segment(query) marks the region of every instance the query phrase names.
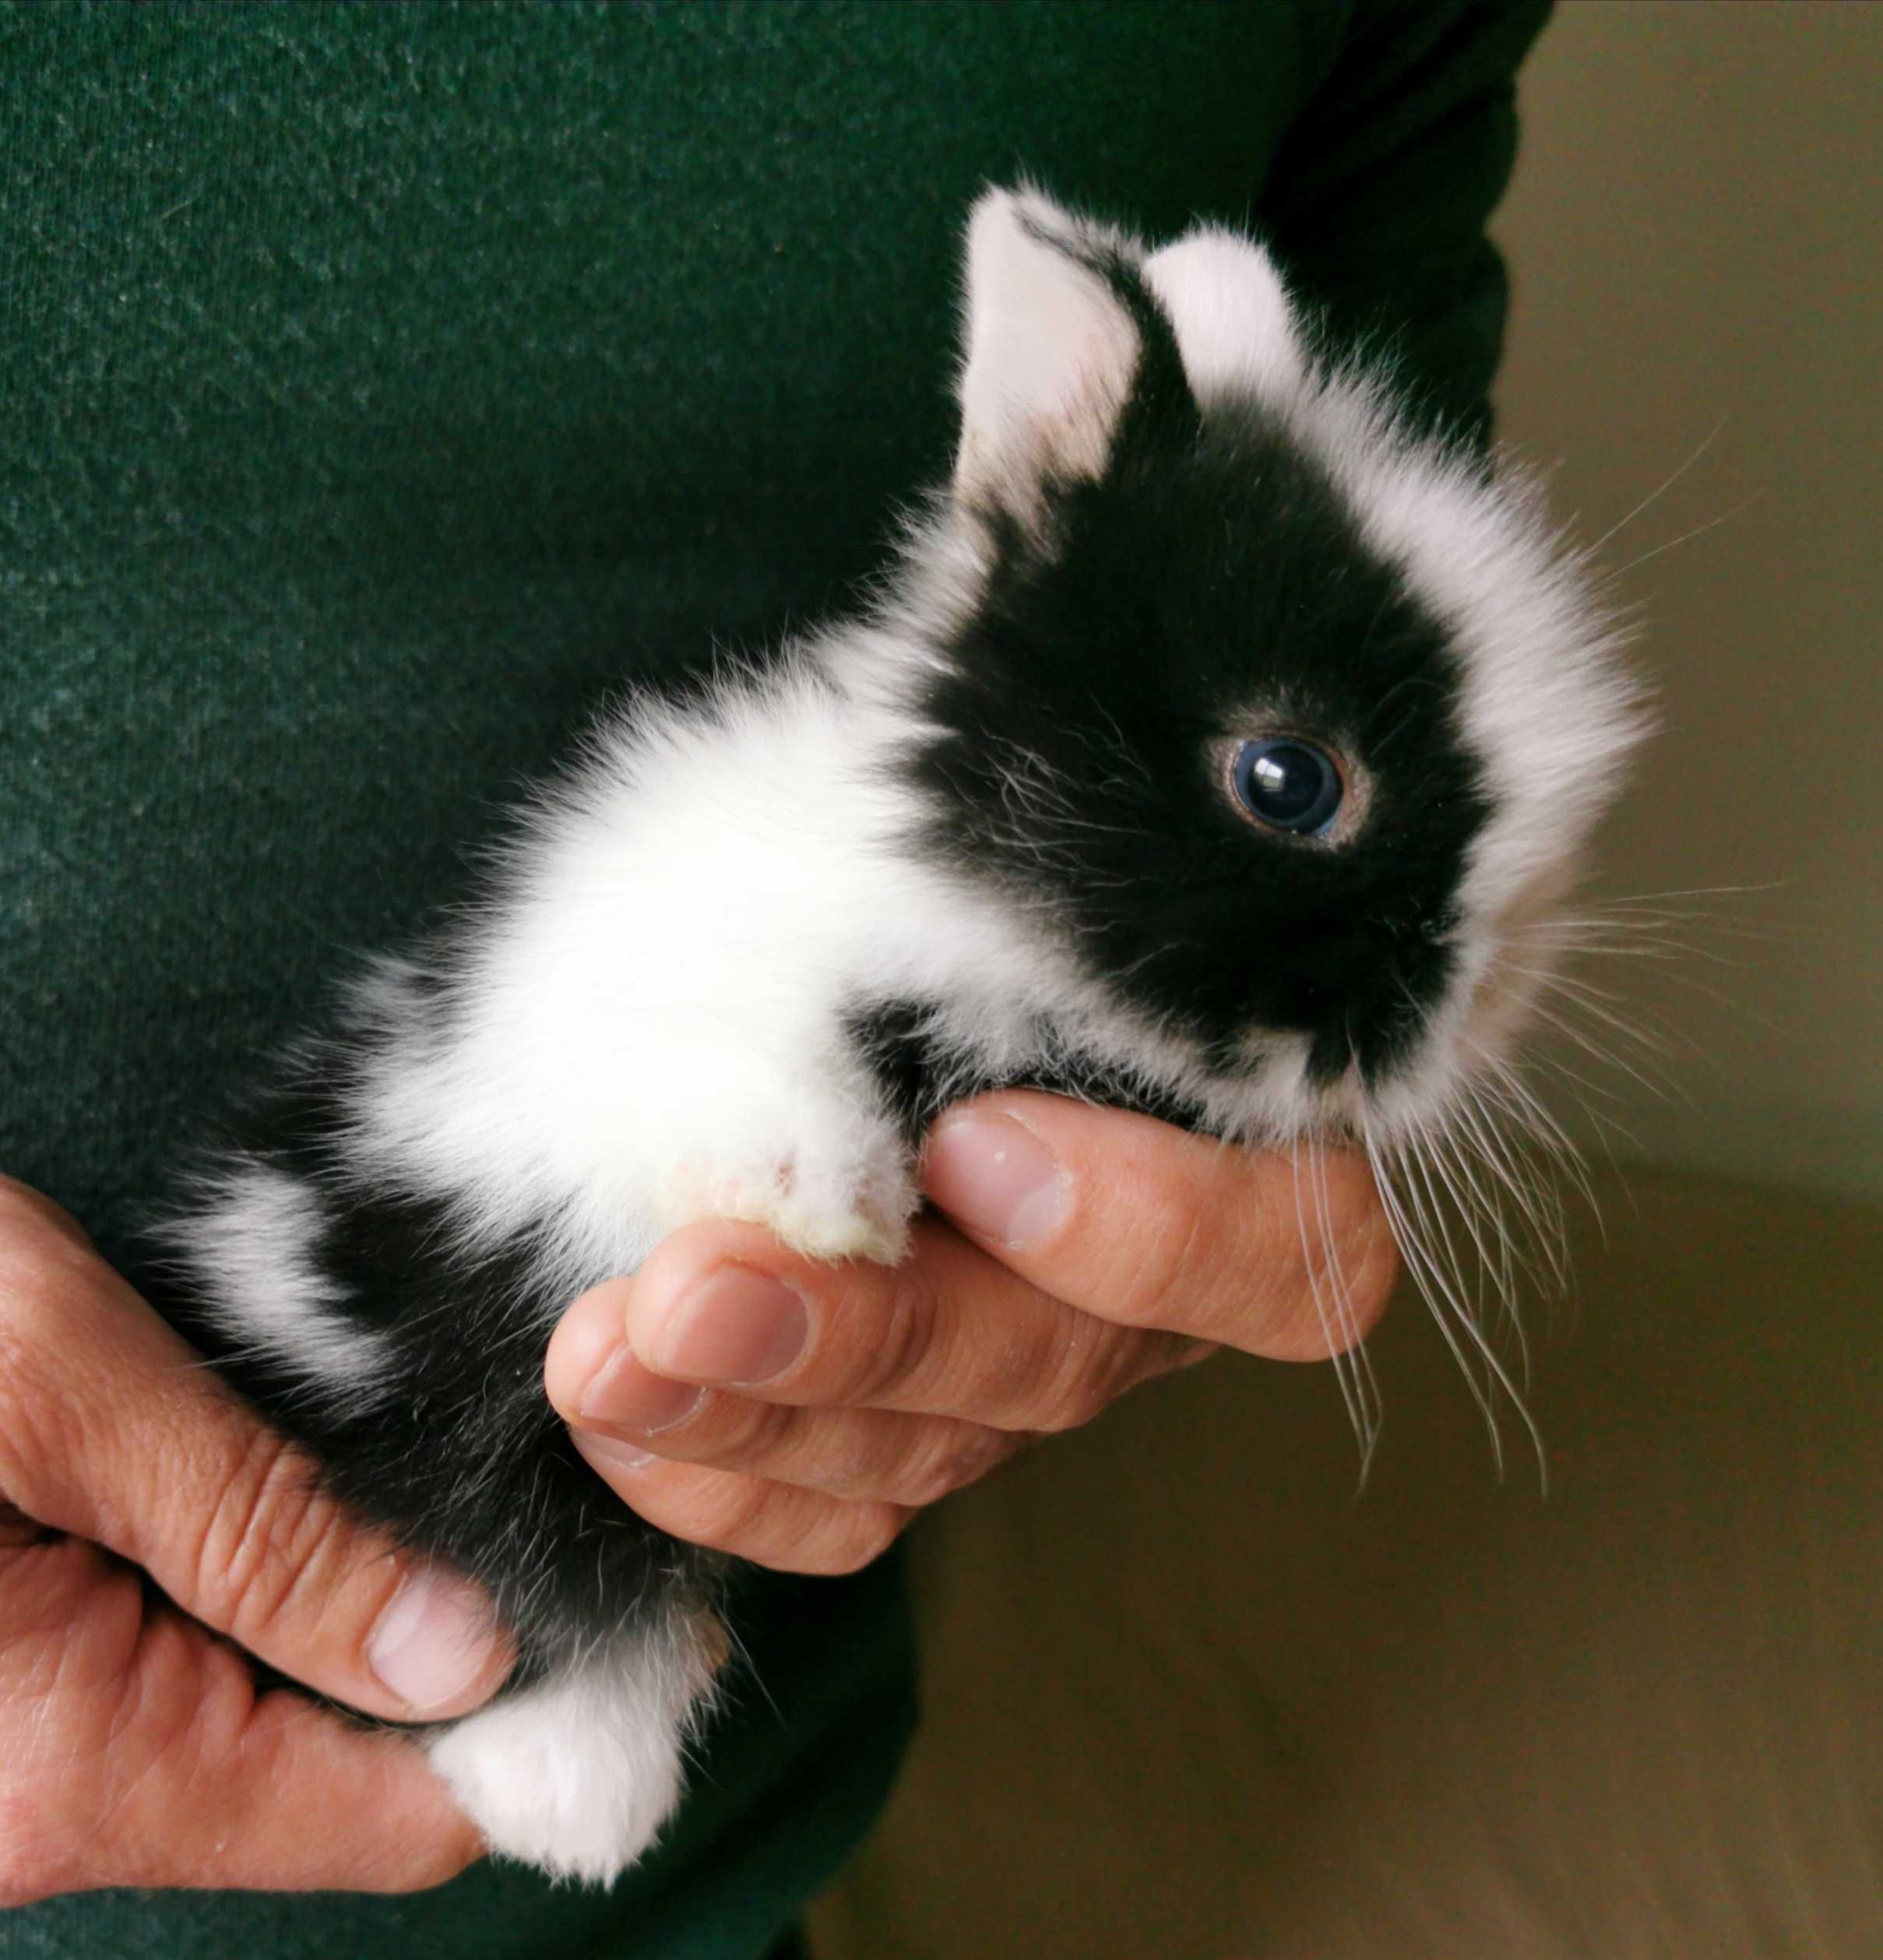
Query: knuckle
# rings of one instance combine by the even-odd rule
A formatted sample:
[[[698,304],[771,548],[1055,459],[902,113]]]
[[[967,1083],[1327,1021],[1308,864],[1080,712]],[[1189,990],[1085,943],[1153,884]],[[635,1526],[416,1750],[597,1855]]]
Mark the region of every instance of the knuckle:
[[[857,1343],[862,1360],[854,1386],[854,1399],[867,1406],[888,1397],[919,1374],[930,1351],[935,1323],[933,1300],[905,1274],[898,1273],[890,1284],[886,1304],[886,1318],[873,1343]]]
[[[1149,1328],[1181,1323],[1181,1302],[1195,1286],[1199,1242],[1205,1230],[1203,1209],[1194,1205],[1162,1205],[1138,1217],[1127,1244],[1121,1248],[1113,1283],[1108,1290],[1107,1311],[1110,1317],[1127,1325]]]
[[[1042,1428],[1042,1403],[1056,1400],[1063,1392],[1065,1381],[1097,1323],[1072,1307],[1054,1304],[1048,1311],[1025,1317],[998,1345],[991,1341],[966,1343],[959,1372],[961,1392],[951,1403],[964,1416],[1004,1430]]]
[[[719,1434],[684,1437],[684,1453],[688,1459],[728,1469],[758,1469],[777,1456],[788,1444],[798,1423],[799,1411],[791,1406],[739,1400],[716,1426]]]
[[[313,1576],[330,1554],[336,1514],[316,1487],[311,1468],[283,1438],[258,1424],[246,1443],[200,1533],[194,1563],[198,1610],[247,1645],[262,1642],[293,1610]]]
[[[931,1504],[972,1480],[972,1474],[963,1469],[956,1451],[930,1454],[890,1481],[890,1492],[897,1501],[918,1508]]]
[[[850,1507],[839,1532],[817,1546],[798,1568],[823,1576],[846,1576],[863,1570],[886,1552],[899,1536],[907,1515],[899,1508],[882,1504]]]
[[[761,1480],[740,1475],[714,1476],[692,1490],[681,1507],[684,1521],[677,1529],[678,1534],[710,1548],[740,1552],[762,1526],[770,1487]]]
[[[899,1503],[920,1509],[979,1480],[1005,1452],[999,1434],[979,1433],[966,1424],[941,1424],[940,1434],[917,1452],[901,1476],[896,1480],[892,1495]]]
[[[1042,1384],[1029,1427],[1054,1434],[1082,1427],[1099,1416],[1135,1378],[1135,1359],[1142,1343],[1127,1330],[1119,1330],[1096,1320],[1083,1319],[1078,1325],[1075,1335]]]

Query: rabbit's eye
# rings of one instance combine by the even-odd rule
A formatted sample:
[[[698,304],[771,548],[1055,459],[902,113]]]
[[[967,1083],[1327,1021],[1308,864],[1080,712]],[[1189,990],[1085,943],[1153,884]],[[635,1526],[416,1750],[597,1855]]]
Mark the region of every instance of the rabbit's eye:
[[[1231,769],[1231,783],[1237,799],[1248,812],[1264,825],[1298,836],[1321,836],[1331,827],[1344,794],[1342,775],[1330,757],[1315,746],[1294,738],[1271,738],[1243,744],[1235,755]]]

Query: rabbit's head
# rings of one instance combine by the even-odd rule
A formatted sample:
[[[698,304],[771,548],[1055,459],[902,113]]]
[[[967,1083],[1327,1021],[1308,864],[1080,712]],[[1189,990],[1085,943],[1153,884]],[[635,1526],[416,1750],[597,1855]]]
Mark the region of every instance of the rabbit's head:
[[[969,226],[962,436],[953,484],[915,547],[910,619],[930,622],[907,695],[920,732],[910,751],[940,856],[959,878],[1040,920],[1121,1020],[1150,1036],[1165,1089],[1213,1129],[1255,1137],[1343,1132],[1392,1140],[1445,1120],[1471,1096],[1496,1095],[1550,952],[1550,924],[1642,728],[1638,691],[1617,662],[1618,633],[1524,487],[1398,417],[1381,380],[1322,362],[1272,261],[1249,239],[1203,228],[1154,253],[1030,192],[991,192]]]

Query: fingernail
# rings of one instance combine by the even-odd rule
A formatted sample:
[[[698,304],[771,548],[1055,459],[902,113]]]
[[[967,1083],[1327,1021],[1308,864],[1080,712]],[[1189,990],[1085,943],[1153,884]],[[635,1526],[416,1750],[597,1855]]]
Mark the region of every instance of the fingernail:
[[[696,1381],[748,1386],[768,1381],[784,1371],[803,1351],[809,1332],[809,1317],[803,1300],[781,1281],[747,1267],[728,1264],[716,1269],[681,1298],[654,1338],[650,1359],[660,1370]]]
[[[580,1454],[599,1467],[620,1472],[636,1472],[660,1459],[655,1452],[635,1448],[607,1437],[579,1431],[571,1431],[572,1439]]]
[[[1058,1161],[1035,1134],[1011,1117],[989,1114],[970,1114],[943,1119],[931,1136],[924,1163],[924,1180],[930,1194],[941,1208],[981,1238],[1016,1248],[1043,1236],[1065,1219],[1071,1203],[1071,1184]]]
[[[583,1388],[578,1403],[578,1414],[584,1419],[649,1434],[674,1427],[697,1407],[705,1392],[692,1382],[670,1381],[646,1367],[625,1345],[619,1346]]]
[[[448,1705],[476,1683],[489,1663],[494,1628],[490,1610],[483,1595],[470,1582],[435,1566],[421,1566],[409,1577],[382,1614],[365,1649],[369,1666],[382,1685],[417,1715]]]

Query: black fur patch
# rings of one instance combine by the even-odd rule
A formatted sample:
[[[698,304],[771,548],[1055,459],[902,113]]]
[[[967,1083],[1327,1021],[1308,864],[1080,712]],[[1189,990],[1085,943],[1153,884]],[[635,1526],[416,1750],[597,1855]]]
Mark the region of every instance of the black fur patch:
[[[934,1009],[916,1001],[897,1001],[854,1008],[844,1017],[845,1035],[868,1064],[888,1108],[895,1114],[913,1149],[943,1107],[977,1094],[1003,1089],[1037,1089],[1108,1107],[1130,1109],[1187,1128],[1201,1128],[1200,1111],[1173,1096],[1153,1093],[1069,1051],[1047,1047],[1046,1057],[1037,1067],[1003,1075],[964,1068],[927,1032]]]
[[[1130,301],[1144,350],[1102,480],[1050,484],[1044,523],[983,512],[997,560],[987,598],[920,706],[944,731],[912,763],[938,819],[933,846],[970,878],[991,881],[1072,924],[1090,962],[1125,1003],[1186,1032],[1219,1066],[1230,1064],[1251,1030],[1300,1030],[1311,1038],[1311,1073],[1331,1081],[1353,1062],[1371,1082],[1405,1058],[1453,969],[1449,938],[1466,852],[1489,813],[1488,793],[1455,723],[1457,673],[1448,637],[1396,568],[1370,551],[1339,493],[1274,417],[1253,403],[1199,414],[1171,370],[1178,357],[1168,324],[1133,273],[1107,262],[1103,273]],[[1358,765],[1372,784],[1368,815],[1350,840],[1329,846],[1265,832],[1237,810],[1213,759],[1239,739],[1279,731],[1306,734]]]
[[[474,1256],[437,1202],[388,1191],[363,1191],[341,1171],[341,1095],[375,1038],[365,1027],[304,1048],[238,1117],[212,1156],[215,1166],[262,1163],[292,1177],[323,1219],[312,1259],[340,1296],[333,1310],[390,1349],[370,1404],[287,1372],[192,1307],[188,1291],[160,1302],[167,1318],[207,1353],[223,1376],[320,1464],[326,1488],[407,1545],[445,1561],[482,1582],[517,1638],[519,1659],[512,1688],[577,1656],[594,1639],[673,1604],[676,1593],[704,1599],[716,1591],[723,1559],[672,1539],[621,1505],[577,1454],[544,1393],[541,1370],[549,1332],[569,1300],[534,1289],[527,1240]]]

